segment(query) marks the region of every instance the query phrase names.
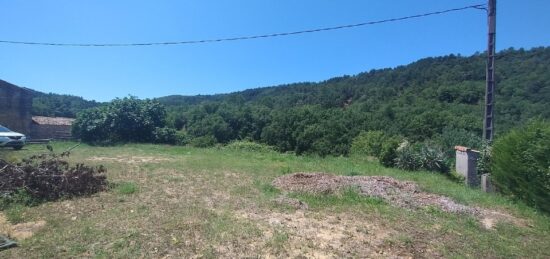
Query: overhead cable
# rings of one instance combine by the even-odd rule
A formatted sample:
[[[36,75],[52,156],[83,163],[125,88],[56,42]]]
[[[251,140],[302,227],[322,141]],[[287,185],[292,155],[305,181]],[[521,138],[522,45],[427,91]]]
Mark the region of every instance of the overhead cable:
[[[320,32],[337,30],[372,25],[407,20],[412,19],[461,11],[469,9],[479,9],[486,10],[486,4],[477,4],[463,7],[431,12],[395,18],[364,22],[360,23],[328,27],[297,31],[247,36],[242,36],[226,38],[196,40],[178,41],[156,42],[134,43],[66,43],[44,42],[20,41],[4,40],[0,40],[0,43],[7,44],[30,45],[50,46],[71,47],[125,47],[144,46],[167,45],[175,45],[196,44],[220,42],[233,41],[247,40],[263,38],[277,37]]]

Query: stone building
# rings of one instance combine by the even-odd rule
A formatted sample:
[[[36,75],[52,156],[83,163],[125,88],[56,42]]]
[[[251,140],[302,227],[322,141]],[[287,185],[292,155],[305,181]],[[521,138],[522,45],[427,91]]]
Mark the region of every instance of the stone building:
[[[72,139],[71,128],[72,124],[74,120],[73,118],[56,117],[32,116],[31,132],[30,134],[33,139]]]
[[[72,138],[71,131],[71,127],[74,120],[70,118],[54,117],[32,116],[32,108],[33,90],[17,86],[0,79],[0,125],[4,126],[12,130],[26,135],[30,139],[68,139]]]
[[[19,87],[0,79],[0,124],[13,130],[27,135],[30,134],[31,125],[32,93],[30,89]]]

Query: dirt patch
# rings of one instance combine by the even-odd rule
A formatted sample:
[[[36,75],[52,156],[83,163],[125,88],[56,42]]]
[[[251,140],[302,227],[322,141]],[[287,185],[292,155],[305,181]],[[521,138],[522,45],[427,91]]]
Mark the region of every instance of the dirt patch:
[[[19,240],[27,239],[33,236],[35,232],[39,230],[45,226],[46,222],[42,220],[30,222],[21,223],[19,224],[13,225],[7,221],[6,217],[0,212],[0,234],[4,234],[12,238]]]
[[[342,214],[333,215],[319,214],[298,210],[293,213],[238,211],[236,215],[244,219],[260,222],[259,226],[264,234],[264,243],[269,244],[283,234],[287,239],[282,250],[276,251],[277,245],[267,245],[268,250],[263,257],[270,258],[275,257],[308,258],[324,258],[347,257],[394,257],[398,255],[398,251],[393,252],[384,247],[384,241],[395,233],[393,231],[371,221],[353,219],[350,215]]]
[[[483,227],[487,229],[493,229],[497,223],[502,222],[513,224],[513,225],[523,227],[531,227],[531,224],[527,220],[515,217],[503,212],[485,209],[481,209],[478,217]]]
[[[500,221],[513,223],[515,224],[521,221],[510,215],[503,213],[460,204],[447,197],[421,191],[417,185],[413,182],[397,180],[391,177],[383,176],[340,176],[323,173],[297,173],[283,176],[274,180],[272,184],[276,187],[283,190],[295,192],[320,193],[335,193],[340,191],[345,188],[358,188],[360,193],[368,196],[381,198],[390,204],[399,207],[410,209],[417,209],[432,206],[436,207],[446,212],[453,213],[469,214],[479,218],[483,226],[489,229],[493,227],[496,222]]]
[[[158,157],[148,156],[123,156],[107,157],[95,156],[87,159],[85,160],[90,161],[98,161],[115,162],[131,164],[148,163],[160,163],[172,160],[169,158]]]

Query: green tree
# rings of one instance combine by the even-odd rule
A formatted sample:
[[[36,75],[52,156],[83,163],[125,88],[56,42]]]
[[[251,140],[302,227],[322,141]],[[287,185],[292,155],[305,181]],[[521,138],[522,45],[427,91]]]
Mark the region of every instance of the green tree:
[[[534,206],[546,212],[550,212],[550,123],[541,121],[533,121],[526,126],[519,129],[513,130],[509,133],[497,139],[493,147],[491,156],[492,170],[492,174],[495,181],[501,191],[506,194],[512,195],[524,201],[529,205]]]
[[[96,108],[79,113],[73,125],[73,134],[84,141],[109,143],[120,142],[150,142],[154,140],[154,136],[153,132],[158,128],[163,128],[165,125],[166,111],[164,106],[155,101],[149,100],[140,100],[134,97],[127,97],[122,99],[116,99],[104,107]]]

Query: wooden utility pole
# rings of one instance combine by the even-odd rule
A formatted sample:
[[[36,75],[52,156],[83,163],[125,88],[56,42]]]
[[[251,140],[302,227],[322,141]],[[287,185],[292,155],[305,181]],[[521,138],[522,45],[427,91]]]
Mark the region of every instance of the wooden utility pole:
[[[496,32],[496,0],[488,0],[488,7],[487,11],[488,19],[488,42],[487,51],[486,74],[486,82],[485,105],[483,132],[483,139],[489,142],[492,142],[494,134],[494,116],[495,80],[495,54]]]

